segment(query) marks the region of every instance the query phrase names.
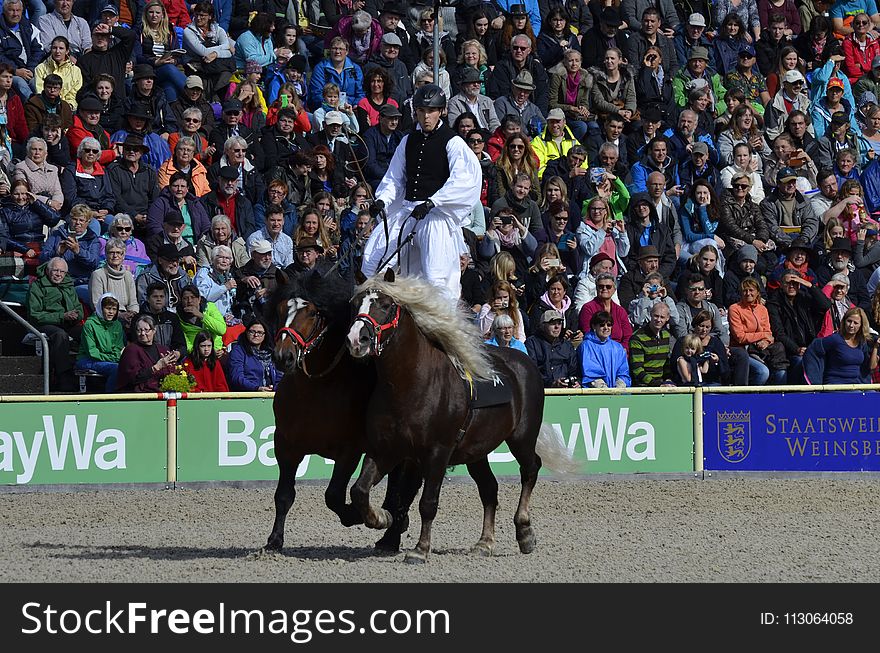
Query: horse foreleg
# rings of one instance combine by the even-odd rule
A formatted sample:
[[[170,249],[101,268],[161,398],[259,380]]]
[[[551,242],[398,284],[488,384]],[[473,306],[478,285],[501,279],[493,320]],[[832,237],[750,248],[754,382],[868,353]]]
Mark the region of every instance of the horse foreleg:
[[[492,556],[495,542],[495,522],[498,499],[498,482],[488,463],[488,458],[483,459],[467,465],[468,472],[477,485],[481,500],[484,509],[482,531],[479,541],[471,549],[471,553],[487,556]]]
[[[539,457],[532,451],[522,456],[514,454],[520,464],[521,480],[522,487],[518,506],[514,516],[514,522],[518,544],[521,552],[527,554],[533,552],[536,547],[536,537],[530,522],[529,507],[531,495],[536,483],[541,464]]]
[[[421,473],[417,466],[413,463],[405,461],[399,465],[389,474],[388,489],[383,507],[391,511],[393,520],[391,525],[375,546],[379,551],[397,552],[400,548],[401,536],[408,529],[409,521],[409,509],[422,483]]]
[[[280,551],[283,547],[285,523],[287,515],[295,500],[296,492],[295,488],[296,476],[296,470],[302,458],[290,458],[283,456],[277,459],[279,470],[279,478],[274,497],[276,513],[273,529],[264,548],[268,551]]]
[[[365,456],[361,473],[350,491],[352,503],[359,511],[367,528],[386,529],[392,524],[392,515],[384,508],[374,509],[370,502],[370,492],[372,487],[380,481],[387,471],[383,469],[369,456]]]
[[[331,479],[325,492],[325,502],[328,508],[338,515],[342,525],[348,527],[363,523],[360,511],[352,504],[345,504],[348,483],[356,468],[361,456],[361,452],[353,451],[348,451],[336,458]]]
[[[429,457],[424,466],[425,483],[419,505],[421,524],[420,538],[415,548],[406,554],[405,561],[409,563],[425,563],[431,548],[431,535],[432,525],[438,509],[440,491],[451,451],[445,449],[439,451],[435,449]]]

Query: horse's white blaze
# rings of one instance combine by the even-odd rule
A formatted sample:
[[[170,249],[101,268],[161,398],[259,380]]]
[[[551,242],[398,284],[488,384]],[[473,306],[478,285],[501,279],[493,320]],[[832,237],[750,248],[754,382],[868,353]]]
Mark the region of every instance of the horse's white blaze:
[[[354,353],[359,350],[360,333],[364,326],[362,319],[356,319],[350,329],[348,336],[348,341],[351,349]],[[358,314],[368,314],[372,303],[378,298],[378,293],[371,291],[364,296],[358,310]]]
[[[290,327],[298,311],[306,307],[307,303],[301,298],[295,297],[288,300],[288,311],[286,327]]]

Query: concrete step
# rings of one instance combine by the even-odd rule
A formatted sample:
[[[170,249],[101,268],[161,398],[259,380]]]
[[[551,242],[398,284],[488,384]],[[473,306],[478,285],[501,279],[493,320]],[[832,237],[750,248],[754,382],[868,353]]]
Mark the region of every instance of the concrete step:
[[[15,374],[0,376],[0,395],[32,395],[41,394],[43,390],[43,378],[41,374]]]
[[[33,374],[38,375],[42,375],[42,358],[34,355],[26,356],[0,356],[0,374],[5,375]]]

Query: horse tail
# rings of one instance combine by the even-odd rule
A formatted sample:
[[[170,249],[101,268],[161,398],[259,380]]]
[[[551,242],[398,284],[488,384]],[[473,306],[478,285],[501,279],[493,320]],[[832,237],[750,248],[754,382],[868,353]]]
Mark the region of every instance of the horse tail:
[[[565,444],[560,433],[553,428],[550,424],[542,422],[535,447],[536,453],[540,456],[544,466],[555,473],[563,475],[575,475],[583,472],[582,464],[574,460],[573,453]]]

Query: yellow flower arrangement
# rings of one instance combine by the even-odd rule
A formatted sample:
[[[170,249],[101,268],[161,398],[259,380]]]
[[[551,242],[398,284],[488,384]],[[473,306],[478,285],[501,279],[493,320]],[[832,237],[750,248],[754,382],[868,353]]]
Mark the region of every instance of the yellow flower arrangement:
[[[186,371],[182,365],[177,365],[174,372],[163,377],[160,383],[160,390],[167,392],[172,392],[187,393],[192,391],[196,385],[196,381],[194,377]]]

